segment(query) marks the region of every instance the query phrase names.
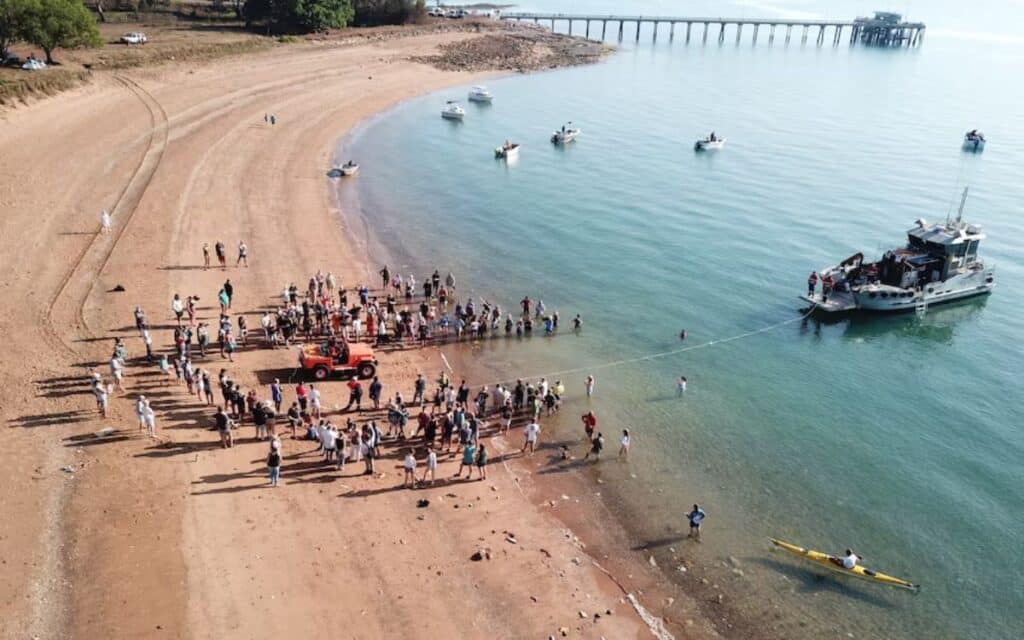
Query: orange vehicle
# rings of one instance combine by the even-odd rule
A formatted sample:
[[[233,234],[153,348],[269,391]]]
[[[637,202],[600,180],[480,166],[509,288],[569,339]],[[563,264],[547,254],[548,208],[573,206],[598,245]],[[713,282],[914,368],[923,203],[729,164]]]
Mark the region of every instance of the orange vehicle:
[[[372,347],[363,343],[350,343],[344,340],[333,339],[325,343],[303,345],[299,355],[299,361],[302,368],[307,371],[312,371],[313,377],[318,380],[323,380],[336,373],[344,377],[356,377],[362,379],[369,379],[375,375],[378,362],[375,357]]]

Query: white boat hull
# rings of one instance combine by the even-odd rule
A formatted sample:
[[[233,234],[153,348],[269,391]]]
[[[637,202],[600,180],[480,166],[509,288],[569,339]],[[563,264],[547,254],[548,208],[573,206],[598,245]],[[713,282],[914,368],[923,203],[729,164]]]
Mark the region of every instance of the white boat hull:
[[[359,170],[359,165],[353,166],[343,166],[339,168],[341,175],[346,176],[351,176],[356,174]]]
[[[812,304],[822,311],[830,313],[858,310],[874,312],[893,312],[910,311],[990,293],[994,287],[994,273],[992,269],[980,269],[975,271],[955,276],[943,282],[934,282],[926,284],[923,288],[913,290],[883,285],[869,285],[858,287],[851,291],[832,291],[825,300],[819,292],[802,296],[800,298]]]
[[[724,147],[725,139],[715,140],[716,141],[701,140],[697,141],[694,146],[695,151],[709,151],[720,150]]]
[[[443,111],[441,115],[443,119],[453,120],[460,121],[465,117],[463,113]]]
[[[510,160],[518,157],[519,153],[519,145],[516,145],[511,148],[497,147],[495,150],[495,154],[496,158]]]
[[[575,141],[581,132],[579,129],[574,131],[568,131],[564,133],[557,131],[551,136],[551,142],[557,145],[565,145]]]
[[[491,103],[493,100],[493,96],[487,95],[480,95],[470,93],[467,99],[472,102],[485,103]]]

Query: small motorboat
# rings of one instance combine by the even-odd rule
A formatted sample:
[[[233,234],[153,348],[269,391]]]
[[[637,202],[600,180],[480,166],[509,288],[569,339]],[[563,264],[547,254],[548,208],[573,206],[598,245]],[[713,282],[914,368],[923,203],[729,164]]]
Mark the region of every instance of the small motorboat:
[[[964,137],[963,149],[969,151],[979,152],[984,150],[986,141],[984,135],[975,129],[966,133]]]
[[[520,143],[514,143],[507,141],[495,149],[495,157],[501,159],[512,159],[518,157],[520,147]]]
[[[442,118],[461,121],[464,118],[465,112],[464,108],[459,105],[456,101],[449,100],[441,113]]]
[[[560,129],[554,132],[551,137],[551,143],[558,145],[565,145],[572,142],[581,134],[581,129],[573,127],[572,122],[569,122]]]
[[[719,150],[723,148],[726,141],[724,138],[719,137],[712,131],[706,138],[696,141],[694,147],[694,151],[704,151]]]
[[[493,95],[485,86],[473,86],[468,95],[468,100],[473,102],[486,103],[491,103],[493,99]]]
[[[342,176],[351,176],[356,174],[359,170],[359,165],[350,159],[348,162],[347,162],[339,168],[339,171]]]

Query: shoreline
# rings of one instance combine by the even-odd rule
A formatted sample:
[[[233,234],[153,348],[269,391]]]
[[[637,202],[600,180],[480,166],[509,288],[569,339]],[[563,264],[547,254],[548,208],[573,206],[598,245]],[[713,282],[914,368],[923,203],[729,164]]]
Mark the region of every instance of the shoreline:
[[[776,637],[750,619],[749,615],[725,604],[734,588],[707,572],[714,559],[696,559],[682,547],[686,546],[684,524],[670,535],[680,538],[668,554],[669,545],[647,544],[643,536],[628,526],[631,515],[618,508],[603,494],[613,488],[600,478],[600,468],[574,468],[568,473],[552,473],[530,459],[523,458],[504,462],[521,482],[534,507],[550,514],[586,549],[596,567],[607,573],[624,593],[642,593],[644,602],[664,624],[664,630],[678,637],[718,637],[724,630],[739,637]],[[426,349],[445,355],[451,366],[450,374],[454,384],[464,377],[475,392],[484,383],[507,382],[521,376],[491,361],[486,354],[473,353],[476,347],[515,339],[498,337],[477,341],[447,342],[429,345]],[[387,258],[366,269],[368,275],[385,263],[395,268],[395,262],[402,262],[402,274],[408,267],[403,260],[410,260],[421,266],[430,264],[430,252],[417,254],[389,243],[371,229],[369,213],[364,210],[358,193],[359,183],[336,182],[328,188],[342,203],[339,214],[345,220],[357,219],[366,229],[370,245],[382,248]],[[357,124],[340,139],[334,148],[345,153],[354,146],[358,147],[368,130],[411,102],[421,100],[426,96],[418,95],[397,103]],[[575,432],[552,428],[553,423],[541,419],[541,424],[546,425],[544,437],[551,446],[566,444],[576,451],[580,445]],[[521,427],[511,434],[512,450],[516,450],[521,443]],[[524,373],[534,382],[541,374],[531,370]],[[542,450],[547,453],[555,451],[542,443]],[[608,458],[614,455],[614,446],[609,445]],[[538,471],[545,474],[542,481],[536,481]],[[684,574],[677,569],[684,565],[689,570]],[[540,334],[526,340],[543,340]],[[434,369],[424,373],[432,379]],[[617,464],[613,458],[602,464]],[[510,76],[498,73],[497,79]],[[536,460],[548,457],[538,454]]]
[[[125,138],[152,128],[152,103],[167,114],[168,145],[151,167],[144,154],[136,166],[81,164],[114,173],[105,180],[79,178],[58,203],[47,203],[46,186],[26,179],[12,207],[12,243],[31,247],[30,236],[49,239],[64,229],[95,229],[94,210],[109,197],[108,184],[153,169],[130,213],[115,213],[115,224],[125,225],[114,238],[98,240],[106,253],[94,283],[72,274],[53,308],[33,303],[75,354],[75,368],[56,364],[4,372],[11,385],[28,374],[36,385],[4,410],[10,426],[28,426],[34,416],[57,431],[18,429],[16,448],[31,453],[38,438],[59,438],[62,455],[75,461],[72,471],[61,473],[45,455],[24,455],[6,473],[9,486],[30,505],[34,495],[53,491],[24,481],[19,472],[27,465],[46,470],[47,488],[58,482],[71,486],[60,527],[68,539],[55,542],[68,570],[60,580],[70,589],[64,635],[211,637],[227,632],[255,637],[287,630],[316,632],[336,616],[361,621],[368,636],[385,637],[409,627],[430,635],[475,629],[471,636],[494,637],[476,622],[513,625],[508,608],[525,588],[535,592],[533,630],[548,636],[564,625],[588,635],[634,636],[642,626],[599,571],[562,565],[571,548],[541,512],[513,499],[482,522],[436,511],[418,514],[402,493],[378,493],[369,487],[341,493],[355,499],[323,501],[324,482],[357,483],[346,475],[318,480],[305,446],[286,440],[285,489],[264,496],[257,446],[247,444],[225,453],[215,446],[205,424],[210,415],[176,387],[164,388],[147,363],[132,360],[126,382],[133,395],[113,399],[110,420],[95,419],[80,367],[103,366],[107,346],[115,334],[125,337],[135,358],[140,347],[127,318],[136,303],[149,312],[157,346],[164,349],[170,329],[164,309],[168,290],[203,291],[200,315],[209,319],[208,301],[222,273],[194,267],[202,239],[246,236],[253,253],[253,270],[232,270],[247,306],[271,299],[282,277],[297,278],[322,264],[319,256],[350,253],[322,186],[309,189],[292,177],[294,166],[321,169],[328,152],[302,143],[326,137],[316,126],[344,104],[325,114],[316,110],[339,83],[359,83],[356,74],[342,72],[313,86],[285,83],[290,95],[274,102],[282,124],[271,130],[256,124],[279,68],[298,59],[335,69],[338,56],[367,69],[391,92],[358,103],[373,113],[411,87],[404,81],[417,77],[416,93],[468,79],[410,64],[381,64],[379,49],[427,48],[436,37],[319,51],[314,47],[269,62],[259,54],[224,64],[228,69],[197,68],[196,77],[170,95],[176,70],[150,70],[139,89],[153,100],[142,110],[138,97],[113,85],[75,90],[9,115],[15,124],[0,141],[6,149],[21,136],[35,136],[40,146],[22,145],[14,157],[19,166],[37,166],[33,148],[51,151],[54,172],[106,139],[106,153],[116,153]],[[485,572],[469,567],[469,578],[441,580],[430,598],[405,591],[397,579],[426,556],[439,576],[465,573],[470,542],[512,522],[521,541],[516,560],[491,561]],[[265,389],[265,371],[275,371],[292,356],[275,350],[243,349],[231,371],[242,384]],[[50,259],[85,241],[70,235],[40,256],[40,275],[15,277],[15,291],[44,291],[61,277]],[[151,443],[136,433],[129,401],[140,390],[153,397],[163,440]],[[35,554],[39,533],[53,527],[27,517],[3,544],[4,560]],[[371,558],[339,551],[327,566],[310,560],[308,552],[333,538],[348,546],[372,539],[382,546]],[[516,490],[505,475],[497,473],[491,493],[482,483],[452,485],[470,500],[497,499]],[[4,627],[16,633],[39,631],[20,602],[4,598]],[[616,614],[583,628],[570,601],[583,598]],[[51,339],[30,331],[14,352],[25,362],[46,349]],[[385,367],[426,366],[428,353],[387,355]],[[412,541],[400,536],[430,513],[441,527]],[[274,222],[279,211],[299,211],[315,225],[279,228]],[[116,124],[99,120],[106,111],[82,107],[90,102],[121,105],[123,116]],[[315,601],[322,588],[346,590],[350,597],[337,603]],[[537,544],[559,559],[537,563],[522,556]],[[474,621],[451,616],[455,602],[473,603]],[[52,114],[65,111],[69,102],[80,108],[54,129]],[[33,212],[44,206],[52,215],[41,228],[33,225]],[[340,401],[342,383],[325,384],[330,404]],[[43,584],[35,569],[21,573],[26,585]],[[124,284],[127,296],[110,298],[113,285]],[[428,616],[422,626],[413,626],[412,610]],[[216,177],[200,171],[206,162],[216,162]],[[227,91],[239,95],[231,105],[217,98]],[[283,159],[265,155],[268,149],[291,151]],[[41,609],[51,618],[61,612],[59,604]],[[269,609],[257,603],[266,596],[280,603]],[[404,600],[398,615],[383,603]],[[209,358],[198,365],[215,370],[222,364]],[[98,332],[84,342],[79,336],[91,326]],[[62,601],[50,585],[45,598]],[[443,501],[447,485],[434,492]],[[248,425],[238,436],[248,441]]]

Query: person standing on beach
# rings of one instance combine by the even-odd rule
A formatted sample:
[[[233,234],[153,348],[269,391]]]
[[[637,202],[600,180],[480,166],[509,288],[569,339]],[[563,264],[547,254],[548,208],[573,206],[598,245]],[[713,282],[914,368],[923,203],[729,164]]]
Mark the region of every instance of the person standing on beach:
[[[369,398],[372,402],[375,410],[380,408],[380,402],[383,386],[376,375],[369,386]]]
[[[279,379],[275,378],[273,382],[270,386],[272,400],[275,408],[275,412],[280,413],[283,399],[283,391]]]
[[[417,404],[422,408],[424,404],[424,399],[426,387],[426,380],[422,373],[418,373],[415,383],[414,390],[414,394],[412,399],[413,405]]]
[[[686,392],[687,386],[687,378],[684,376],[680,376],[677,381],[677,391],[679,396],[682,396]]]
[[[140,395],[136,401],[135,408],[136,413],[139,423],[139,431],[143,430],[145,427],[145,420],[146,398],[144,395]]]
[[[436,478],[437,463],[437,453],[432,449],[430,449],[427,454],[426,464],[421,482],[422,483],[427,483],[427,476],[429,475],[430,479],[429,483],[432,487]]]
[[[156,421],[155,412],[151,406],[150,402],[146,399],[144,410],[144,421],[147,428],[149,437],[152,438],[156,438]]]
[[[695,539],[699,542],[701,537],[701,525],[703,520],[706,516],[705,512],[698,504],[694,504],[691,512],[686,515],[689,521],[689,532],[688,537]]]
[[[414,488],[416,483],[415,474],[416,461],[411,449],[408,449],[403,462],[404,474],[403,487]]]
[[[386,264],[379,272],[381,276],[382,285],[382,289],[386,291],[390,283],[390,271]]]
[[[528,448],[531,457],[535,450],[541,428],[539,424],[535,421],[531,421],[527,426],[525,430],[525,442],[521,452],[525,453]]]
[[[594,388],[595,380],[593,375],[589,375],[586,377],[585,384],[586,394],[588,397],[592,396],[594,392]]]
[[[226,247],[222,241],[218,240],[215,244],[215,252],[222,270],[226,269]]]
[[[457,478],[460,477],[464,466],[467,470],[467,478],[471,478],[472,469],[475,459],[475,446],[471,441],[467,441],[463,449],[463,456],[457,473],[453,476]],[[462,446],[461,440],[459,445]]]
[[[278,488],[281,470],[281,458],[279,446],[279,441],[274,441],[267,458],[267,463],[270,485]]]
[[[475,462],[478,472],[480,480],[485,480],[487,476],[486,468],[488,460],[485,444],[481,443],[478,449]],[[469,475],[470,479],[472,475],[472,469],[470,469]]]
[[[234,289],[230,279],[226,279],[226,280],[223,286],[223,290],[227,297],[227,309],[230,310],[234,293]]]
[[[240,241],[238,245],[238,257],[236,261],[236,267],[241,263],[248,269],[247,253],[248,251],[247,246],[244,241]]]
[[[101,233],[105,234],[109,234],[111,230],[112,226],[112,218],[110,214],[107,210],[103,210],[101,214]]]
[[[210,265],[210,248],[208,243],[204,242],[202,249],[203,253],[203,267],[204,271],[209,269]]]
[[[222,448],[229,448],[233,446],[233,439],[231,431],[232,427],[232,421],[222,406],[218,406],[215,416],[215,424],[220,437]]]
[[[629,451],[631,441],[629,431],[628,429],[624,429],[620,441],[620,446],[619,455],[620,459],[627,459]]]
[[[184,305],[178,293],[174,293],[171,304],[172,310],[175,315],[176,321],[179,328],[182,324],[182,319],[184,312]]]

